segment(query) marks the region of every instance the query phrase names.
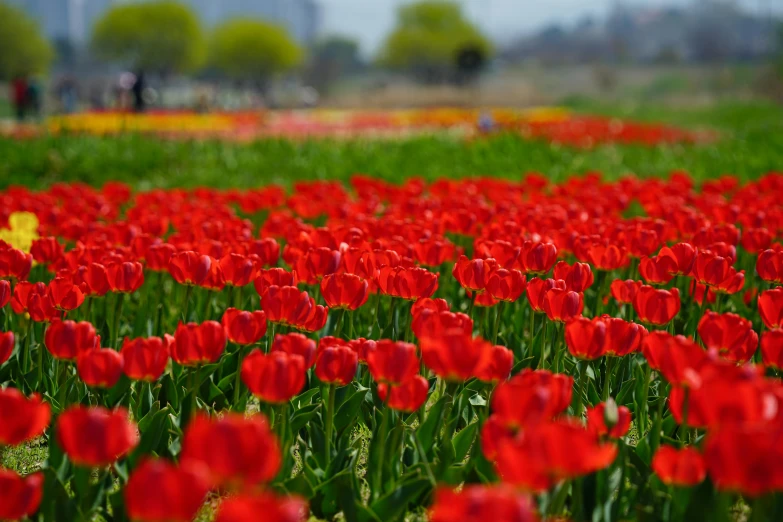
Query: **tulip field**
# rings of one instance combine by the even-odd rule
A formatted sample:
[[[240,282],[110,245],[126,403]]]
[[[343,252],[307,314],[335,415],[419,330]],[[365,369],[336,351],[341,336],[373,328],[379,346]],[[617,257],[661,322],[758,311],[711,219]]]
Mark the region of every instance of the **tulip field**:
[[[691,521],[783,521],[783,174],[770,166],[780,160],[768,142],[737,144],[732,161],[749,163],[741,175],[671,168],[655,177],[593,170],[550,177],[544,172],[476,172],[471,176],[405,174],[391,181],[357,170],[329,177],[314,160],[309,181],[290,176],[298,157],[278,156],[281,181],[266,173],[260,182],[201,183],[177,187],[154,176],[130,180],[96,168],[115,137],[89,138],[75,146],[93,148],[96,163],[71,163],[90,176],[36,184],[24,176],[22,152],[68,143],[66,136],[1,145],[14,167],[0,198],[0,520],[181,522],[312,521],[378,522]],[[605,150],[526,142],[517,136],[490,138],[485,147],[541,147],[586,161]],[[687,163],[731,144],[689,144],[682,149],[664,139],[642,155],[683,154]],[[298,144],[299,148],[322,147],[355,161],[359,144]],[[438,149],[437,139],[417,138],[391,147]],[[129,154],[158,146],[134,137]],[[740,156],[739,151],[766,146],[766,156]],[[588,125],[582,137],[601,142]],[[383,147],[372,148],[383,163]]]

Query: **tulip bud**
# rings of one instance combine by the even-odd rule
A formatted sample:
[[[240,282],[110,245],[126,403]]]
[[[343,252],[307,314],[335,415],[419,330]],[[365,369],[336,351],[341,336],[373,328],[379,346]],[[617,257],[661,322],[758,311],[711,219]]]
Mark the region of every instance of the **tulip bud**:
[[[604,414],[604,422],[608,430],[612,431],[610,430],[618,423],[619,419],[619,413],[617,404],[613,398],[608,398],[605,403]]]

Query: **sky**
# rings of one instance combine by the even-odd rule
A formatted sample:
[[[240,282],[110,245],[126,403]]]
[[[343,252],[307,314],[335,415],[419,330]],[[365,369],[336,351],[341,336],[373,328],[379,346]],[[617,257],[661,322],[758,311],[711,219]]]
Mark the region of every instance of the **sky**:
[[[496,41],[507,41],[517,36],[532,32],[551,23],[572,23],[586,15],[604,16],[618,0],[460,0],[467,15]],[[363,54],[370,55],[377,51],[387,33],[393,28],[396,7],[410,0],[319,0],[323,10],[323,31],[327,34],[339,33],[359,39]],[[735,0],[747,10],[756,13],[772,12],[783,15],[783,0]],[[632,5],[660,6],[680,6],[704,0],[633,0]]]

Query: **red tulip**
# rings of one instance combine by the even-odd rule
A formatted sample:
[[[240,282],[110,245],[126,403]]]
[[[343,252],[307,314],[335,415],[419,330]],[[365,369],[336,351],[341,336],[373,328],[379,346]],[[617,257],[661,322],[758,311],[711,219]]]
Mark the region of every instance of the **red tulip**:
[[[764,365],[777,369],[783,369],[783,330],[779,329],[773,329],[763,333],[761,339],[761,352]]]
[[[62,258],[64,251],[64,246],[57,241],[57,238],[51,236],[47,237],[43,237],[33,240],[30,249],[30,253],[35,261],[41,264],[47,265],[55,263]]]
[[[129,453],[139,443],[139,435],[135,424],[129,420],[127,411],[123,409],[110,410],[100,407],[86,407],[78,405],[69,408],[58,418],[56,430],[58,443],[74,465],[88,467],[97,467],[108,466]]]
[[[351,382],[355,376],[358,365],[358,354],[346,346],[330,346],[318,352],[315,368],[315,373],[319,380],[328,384],[334,384],[338,386],[344,386]]]
[[[519,260],[525,272],[537,275],[542,275],[548,273],[555,263],[557,258],[557,247],[552,243],[543,243],[526,241],[523,245],[520,255]]]
[[[668,323],[676,316],[680,309],[681,304],[678,290],[675,287],[670,290],[658,289],[645,285],[638,290],[633,302],[634,309],[642,322],[657,325],[663,325]]]
[[[518,437],[501,441],[496,462],[496,468],[503,482],[531,491],[545,491],[564,479],[570,479],[589,474],[608,467],[615,459],[618,449],[613,443],[601,444],[594,434],[584,429],[580,423],[564,419],[556,421],[549,421],[527,426]]]
[[[527,282],[526,292],[527,298],[532,309],[536,312],[544,312],[544,304],[546,295],[548,291],[554,288],[566,289],[565,281],[559,280],[534,278]]]
[[[215,522],[257,522],[259,514],[263,514],[263,520],[270,522],[306,522],[308,515],[307,503],[302,499],[295,497],[277,497],[267,492],[261,492],[251,496],[245,494],[227,498],[221,501]]]
[[[550,320],[562,322],[566,322],[582,314],[584,304],[582,294],[577,292],[565,290],[558,288],[552,288],[545,294],[543,303],[545,313]]]
[[[744,229],[741,238],[741,244],[744,249],[751,254],[755,254],[764,251],[771,246],[773,238],[768,228],[761,228],[752,228]]]
[[[692,274],[695,280],[700,283],[709,286],[718,286],[732,276],[734,272],[732,265],[732,261],[728,258],[719,256],[709,251],[699,251],[696,255],[692,270]]]
[[[0,520],[19,520],[31,517],[37,512],[43,496],[44,478],[43,473],[36,473],[23,477],[10,470],[0,468]]]
[[[491,344],[480,338],[474,338],[470,333],[466,334],[461,328],[445,330],[435,337],[425,337],[420,340],[420,347],[424,364],[438,376],[448,381],[461,382],[475,376],[476,370],[484,357],[489,357]]]
[[[132,340],[125,339],[121,349],[123,361],[123,372],[131,379],[152,382],[156,381],[164,372],[168,363],[172,347],[175,341],[174,337],[166,334],[162,337],[137,338]]]
[[[89,263],[88,265],[78,267],[74,274],[74,283],[78,283],[83,292],[88,296],[103,296],[111,289],[108,280],[107,271],[103,264],[95,263]]]
[[[503,426],[517,428],[549,420],[566,410],[571,403],[573,383],[573,377],[561,374],[554,374],[545,370],[532,370],[526,369],[511,378],[508,382],[499,384],[492,395],[491,404],[493,415],[500,421]]]
[[[394,410],[410,413],[416,411],[426,402],[429,389],[429,385],[426,379],[419,375],[415,376],[400,384],[395,385],[382,382],[378,384],[378,396],[385,405]]]
[[[352,340],[348,341],[347,346],[355,352],[357,353],[360,363],[366,363],[368,354],[375,349],[376,343],[374,340],[370,340],[363,338],[359,338]]]
[[[664,246],[658,253],[658,258],[667,257],[671,259],[676,266],[676,270],[673,271],[672,275],[686,275],[690,274],[693,267],[696,255],[696,250],[690,243],[678,243],[670,247]]]
[[[487,282],[486,289],[489,295],[493,298],[501,301],[514,302],[521,296],[525,289],[526,285],[525,277],[520,271],[512,269],[510,270],[500,268],[494,271],[490,276]]]
[[[307,321],[313,311],[315,304],[306,291],[299,291],[298,288],[291,286],[285,286],[281,287],[272,285],[268,287],[261,297],[261,306],[266,315],[268,321],[285,325],[295,325],[302,324]]]
[[[685,487],[692,487],[702,482],[706,477],[707,472],[704,458],[698,450],[692,447],[686,447],[679,449],[672,446],[661,446],[653,457],[651,466],[653,471],[664,484]]]
[[[60,310],[70,311],[79,307],[84,302],[84,295],[78,286],[71,281],[61,277],[57,277],[48,284],[48,294],[53,305]]]
[[[411,328],[416,337],[420,339],[427,337],[436,337],[446,330],[457,329],[462,330],[464,334],[470,336],[473,330],[473,322],[470,317],[463,313],[455,313],[446,311],[434,312],[427,310],[421,310],[418,314],[413,317]]]
[[[207,467],[215,486],[225,486],[248,487],[271,481],[277,474],[281,465],[281,460],[279,444],[269,427],[265,418],[260,415],[247,418],[241,414],[227,413],[220,417],[210,418],[200,415],[191,421],[184,433],[180,458],[181,465],[193,462],[202,464]]]
[[[99,338],[92,324],[87,322],[76,322],[68,320],[62,321],[59,320],[52,323],[47,327],[44,338],[44,342],[47,349],[55,358],[73,361],[77,359],[80,354],[86,351],[98,348],[100,343]]]
[[[434,294],[438,287],[438,274],[433,273],[421,268],[408,268],[401,266],[392,267],[390,266],[382,266],[379,270],[377,277],[377,281],[380,291],[384,294],[405,299],[414,301],[424,297],[430,297]]]
[[[452,273],[455,278],[463,288],[476,292],[480,292],[485,289],[492,273],[499,268],[495,259],[470,259],[463,255],[461,255],[455,264]]]
[[[637,292],[643,285],[642,281],[626,280],[621,280],[617,279],[612,282],[610,286],[610,291],[613,298],[620,303],[626,304],[630,304],[632,303]]]
[[[583,292],[593,284],[594,280],[594,276],[589,264],[578,262],[570,265],[564,261],[559,261],[554,268],[554,279],[565,281],[567,290],[578,292]]]
[[[710,479],[719,491],[735,492],[747,497],[758,497],[765,494],[780,491],[783,481],[783,476],[779,464],[781,458],[780,439],[780,428],[761,424],[740,423],[726,426],[708,435],[704,451],[704,458]]]
[[[256,274],[256,270],[254,262],[249,258],[240,254],[231,253],[219,259],[219,264],[225,283],[232,286],[241,287],[246,286],[250,281],[254,279]]]
[[[697,369],[690,369],[686,375],[689,387],[679,386],[672,389],[669,396],[669,407],[676,422],[690,426],[715,430],[732,424],[768,422],[778,415],[777,408],[771,408],[780,400],[774,388],[760,377],[759,369],[751,367],[738,367],[735,363],[717,360],[708,362]]]
[[[18,390],[14,388],[0,389],[0,446],[14,446],[39,436],[45,431],[49,424],[51,414],[49,404],[42,401],[40,395],[32,394],[28,399]]]
[[[531,497],[508,486],[502,485],[467,485],[459,491],[441,487],[436,490],[434,503],[430,510],[429,517],[430,522],[538,522],[535,503]]]
[[[755,353],[759,342],[758,335],[753,331],[751,322],[733,313],[719,314],[708,310],[698,323],[698,333],[706,348],[717,351],[723,357],[734,362],[748,362]]]
[[[507,241],[500,240],[492,241],[477,239],[474,243],[474,253],[475,257],[485,258],[492,258],[496,260],[499,266],[506,269],[510,269],[514,268],[518,265],[522,268],[518,263],[518,259],[521,253],[521,247],[513,245]]]
[[[367,355],[367,363],[371,374],[376,381],[394,385],[399,385],[417,375],[420,363],[415,345],[409,343],[386,340],[381,340],[376,343],[375,349]]]
[[[780,328],[783,323],[783,288],[777,288],[765,291],[760,294],[758,298],[758,307],[761,318],[765,325],[770,329],[775,329]]]
[[[783,284],[783,251],[777,251],[769,249],[759,253],[756,264],[756,270],[760,278],[765,281],[773,282],[777,284]]]
[[[610,271],[615,270],[624,266],[629,262],[625,248],[621,246],[613,244],[606,244],[599,242],[589,246],[586,252],[586,260],[599,270]]]
[[[0,309],[4,308],[10,301],[12,293],[11,288],[11,283],[7,280],[0,280]]]
[[[630,353],[637,352],[641,349],[641,345],[643,340],[648,333],[644,327],[635,323],[625,321],[619,318],[611,317],[604,315],[600,319],[607,327],[606,331],[605,348],[606,355],[610,355],[618,357],[622,357]]]
[[[228,340],[237,344],[244,345],[249,345],[258,342],[264,335],[267,329],[266,316],[262,310],[250,312],[238,310],[234,308],[228,308],[224,313],[221,321],[226,333]]]
[[[15,338],[13,332],[0,332],[0,365],[6,362],[11,356],[15,346]]]
[[[279,334],[275,336],[271,351],[281,351],[293,355],[298,355],[303,358],[306,369],[309,369],[315,363],[316,351],[316,345],[315,341],[299,333],[290,333],[283,335]]]
[[[194,463],[187,463],[177,466],[162,459],[149,459],[144,461],[132,472],[124,489],[125,506],[129,517],[134,521],[153,522],[191,522],[203,504],[210,487],[208,471],[205,467]]]
[[[151,270],[160,272],[164,271],[168,271],[169,263],[173,255],[176,254],[177,250],[175,246],[167,243],[158,243],[149,246],[144,256],[147,268]]]
[[[675,260],[668,256],[661,256],[649,257],[645,256],[640,259],[639,271],[641,275],[647,283],[663,285],[671,281],[678,269],[678,267]]]
[[[306,380],[306,367],[304,358],[299,355],[278,350],[266,355],[259,350],[254,350],[242,361],[241,376],[242,380],[251,392],[262,401],[267,403],[278,404],[286,403],[300,392]]]
[[[631,420],[631,412],[627,407],[623,406],[616,407],[617,411],[617,419],[613,419],[614,424],[609,427],[606,416],[606,403],[600,403],[594,407],[587,408],[587,429],[599,437],[607,437],[617,439],[621,438],[627,434],[630,428]]]
[[[453,259],[455,251],[454,244],[447,239],[441,237],[433,236],[434,237],[424,238],[413,244],[413,251],[416,261],[423,265],[433,267],[438,267],[446,261]]]
[[[226,334],[222,325],[215,321],[206,321],[200,324],[193,323],[179,324],[174,336],[175,341],[171,348],[171,356],[178,363],[185,366],[195,366],[217,362],[226,347]]]
[[[368,290],[369,286],[367,281],[356,275],[345,273],[337,273],[326,275],[320,282],[321,293],[327,305],[331,308],[342,308],[350,310],[355,310],[365,304],[368,298]]]
[[[50,321],[59,317],[61,315],[55,307],[49,294],[47,286],[43,282],[33,283],[22,281],[16,284],[10,301],[13,311],[17,314],[21,314],[27,312],[32,320],[38,322]]]
[[[25,281],[32,267],[33,256],[15,248],[0,248],[0,278],[11,277],[15,278],[20,281]]]
[[[77,358],[77,368],[80,379],[88,386],[104,388],[112,388],[119,380],[123,372],[123,359],[121,353],[110,349],[99,349],[83,351]]]
[[[296,274],[289,272],[282,268],[271,268],[267,270],[260,270],[254,282],[254,287],[259,295],[263,297],[264,294],[270,286],[285,287],[295,287],[297,283]]]
[[[200,255],[196,252],[192,251],[186,251],[173,254],[170,258],[168,264],[168,270],[174,279],[180,284],[197,285],[202,285],[207,279],[210,273],[214,259],[206,255]]]
[[[431,298],[421,298],[414,302],[411,307],[411,314],[414,319],[423,311],[425,310],[433,312],[449,311],[449,305],[444,299],[438,298]]]
[[[584,317],[578,317],[567,323],[565,327],[565,341],[569,351],[573,356],[581,359],[592,360],[602,357],[606,352],[606,344],[607,328],[605,323],[600,320],[591,320]]]
[[[138,262],[124,262],[122,263],[111,263],[106,268],[107,279],[112,292],[133,293],[141,287],[144,281],[143,266]]]
[[[514,361],[514,355],[512,351],[502,346],[496,345],[485,348],[485,354],[483,354],[474,372],[478,380],[485,382],[494,384],[508,379],[512,369]]]
[[[709,354],[691,340],[681,335],[674,336],[664,331],[654,331],[646,336],[642,344],[642,351],[650,366],[662,374],[664,378],[674,385],[688,385],[693,374],[709,361]]]

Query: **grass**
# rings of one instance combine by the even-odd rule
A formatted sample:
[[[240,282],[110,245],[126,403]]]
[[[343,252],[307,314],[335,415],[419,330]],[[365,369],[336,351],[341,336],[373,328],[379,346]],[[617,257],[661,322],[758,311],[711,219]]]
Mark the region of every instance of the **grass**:
[[[714,144],[649,147],[609,145],[583,150],[524,140],[515,134],[504,134],[468,141],[444,135],[387,140],[299,140],[267,139],[245,144],[216,141],[168,141],[147,136],[127,135],[108,138],[92,136],[48,136],[22,141],[0,138],[0,189],[15,183],[40,188],[56,182],[82,181],[97,186],[110,179],[124,181],[139,189],[181,186],[247,187],[275,183],[287,185],[299,180],[326,179],[347,180],[353,173],[365,173],[393,181],[416,175],[427,179],[481,175],[516,177],[527,171],[539,171],[558,181],[574,173],[597,169],[612,179],[631,172],[641,176],[662,176],[675,169],[685,169],[701,180],[728,172],[747,180],[780,167],[783,161],[783,107],[766,103],[724,104],[708,109],[679,110],[629,105],[603,105],[573,98],[566,104],[577,110],[643,120],[663,121],[682,126],[717,129],[722,138]]]

